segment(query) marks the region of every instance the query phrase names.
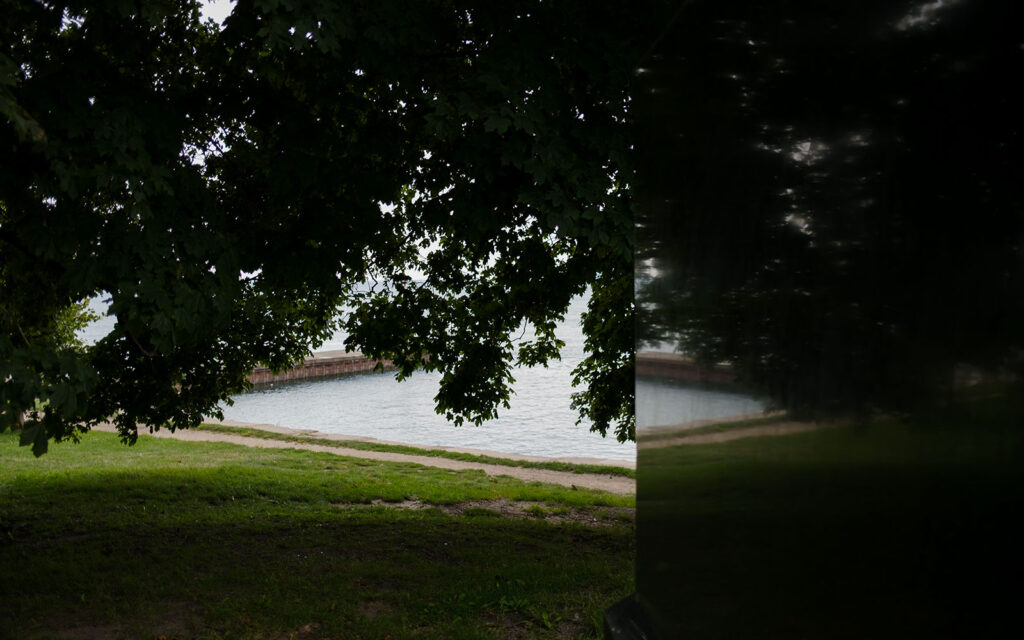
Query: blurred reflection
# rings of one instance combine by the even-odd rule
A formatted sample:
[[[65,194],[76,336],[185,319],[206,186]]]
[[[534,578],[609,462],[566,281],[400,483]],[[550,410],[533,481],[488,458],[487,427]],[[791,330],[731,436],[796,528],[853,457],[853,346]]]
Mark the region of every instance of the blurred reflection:
[[[687,3],[637,73],[640,171],[637,272],[638,330],[638,597],[660,638],[764,638],[973,637],[1009,630],[1017,590],[1005,586],[1022,568],[1018,519],[1024,485],[1020,462],[1024,360],[1024,173],[1020,156],[1022,99],[1014,86],[1024,71],[1019,3],[963,0],[838,2],[774,1]],[[723,410],[721,393],[738,400]]]

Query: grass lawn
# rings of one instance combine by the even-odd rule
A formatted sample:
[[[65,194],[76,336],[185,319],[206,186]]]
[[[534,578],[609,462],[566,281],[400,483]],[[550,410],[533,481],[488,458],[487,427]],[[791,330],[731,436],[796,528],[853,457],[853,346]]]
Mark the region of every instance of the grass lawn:
[[[91,433],[79,444],[55,445],[39,460],[9,433],[0,434],[0,638],[297,638],[600,638],[602,610],[633,590],[634,534],[631,497],[489,477],[481,472],[459,472],[316,453],[146,438],[127,449],[112,434]]]
[[[665,638],[966,638],[1003,637],[1018,626],[1021,571],[1024,567],[1024,513],[1024,425],[979,406],[928,424],[904,424],[890,419],[785,436],[749,438],[712,444],[641,448],[638,453],[637,587],[660,615]]]

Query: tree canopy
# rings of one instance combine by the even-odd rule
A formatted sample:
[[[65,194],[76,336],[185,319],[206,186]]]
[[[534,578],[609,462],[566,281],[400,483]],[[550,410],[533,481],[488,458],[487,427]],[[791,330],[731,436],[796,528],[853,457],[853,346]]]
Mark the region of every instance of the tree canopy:
[[[1021,133],[1022,98],[1009,85],[1024,69],[1024,54],[1014,28],[1022,16],[1017,2],[861,2],[773,1],[689,4],[646,65],[638,105],[640,174],[638,261],[649,275],[638,295],[643,340],[671,340],[706,362],[729,361],[747,385],[793,413],[813,416],[875,409],[909,413],[949,398],[958,368],[969,366],[992,373],[1024,374],[1024,166]]]
[[[240,0],[222,27],[201,21],[197,2],[35,2],[4,0],[0,28],[0,408],[7,425],[29,412],[21,439],[42,454],[50,440],[72,438],[102,420],[112,419],[126,441],[135,441],[138,425],[190,427],[241,387],[255,364],[287,368],[342,324],[350,347],[400,364],[400,376],[425,368],[442,372],[436,408],[457,423],[490,419],[509,398],[513,365],[543,365],[560,351],[554,328],[574,295],[592,291],[583,321],[588,356],[575,372],[581,389],[572,402],[597,431],[633,439],[633,224],[631,198],[630,84],[658,18],[613,2],[330,2],[323,0]],[[115,330],[89,349],[75,349],[42,336],[72,302],[108,294]],[[533,340],[514,341],[524,323],[535,328]]]

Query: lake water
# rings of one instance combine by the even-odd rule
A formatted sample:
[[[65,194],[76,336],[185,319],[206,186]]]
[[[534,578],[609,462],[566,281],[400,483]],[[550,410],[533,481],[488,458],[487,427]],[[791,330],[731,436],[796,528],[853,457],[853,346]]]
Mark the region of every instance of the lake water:
[[[514,371],[515,384],[510,409],[499,409],[499,417],[480,426],[469,424],[456,427],[434,411],[434,399],[441,374],[419,372],[403,382],[395,381],[393,373],[363,374],[334,379],[288,383],[274,387],[264,387],[233,397],[234,405],[223,407],[225,418],[247,422],[260,422],[337,434],[356,435],[419,445],[475,448],[515,454],[554,457],[587,457],[624,460],[635,460],[636,444],[617,442],[613,436],[603,437],[589,431],[590,423],[576,425],[577,413],[570,408],[571,370],[582,360],[584,340],[578,319],[587,302],[580,297],[573,300],[565,320],[557,327],[557,334],[565,343],[561,360],[551,362],[548,367],[520,368]],[[323,345],[320,350],[343,349],[343,333]]]
[[[326,433],[368,437],[417,445],[474,448],[514,454],[553,457],[586,457],[616,460],[635,460],[637,446],[589,432],[590,423],[576,425],[577,413],[570,408],[571,370],[582,360],[584,341],[578,318],[585,307],[584,298],[575,298],[564,321],[557,327],[557,334],[565,343],[561,360],[550,363],[549,367],[521,368],[512,373],[516,380],[510,409],[499,411],[499,418],[478,427],[470,424],[456,427],[434,412],[434,400],[440,374],[419,372],[403,382],[396,381],[392,372],[354,375],[342,378],[288,383],[261,388],[234,396],[232,406],[223,406],[225,418],[238,421],[269,424],[298,429],[312,429]],[[660,381],[640,379],[637,384],[638,428],[754,412],[761,407],[756,401],[736,394],[690,388]],[[83,332],[85,342],[94,342],[110,331],[115,319],[106,316]],[[344,349],[342,333],[320,346],[320,350]],[[106,307],[99,299],[91,302],[94,310],[102,314]]]
[[[649,427],[675,425],[698,420],[716,419],[745,414],[753,414],[764,410],[764,405],[756,399],[742,394],[702,388],[698,388],[656,378],[638,378],[636,385],[636,401],[637,425],[639,430]]]

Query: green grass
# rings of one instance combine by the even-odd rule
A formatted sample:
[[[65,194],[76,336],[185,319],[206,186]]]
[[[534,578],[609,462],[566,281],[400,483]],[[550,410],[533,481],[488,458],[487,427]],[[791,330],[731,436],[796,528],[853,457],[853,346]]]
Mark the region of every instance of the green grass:
[[[784,436],[749,438],[712,444],[639,449],[637,589],[662,613],[663,637],[826,638],[998,637],[1016,625],[1016,577],[1024,567],[1020,518],[1024,497],[1024,434],[1019,421],[979,406],[922,425],[886,420]]]
[[[600,492],[490,477],[478,471],[455,471],[292,450],[271,450],[146,438],[128,449],[113,434],[91,433],[78,445],[57,445],[37,460],[10,433],[0,434],[0,638],[414,638],[599,637],[602,610],[633,590],[633,527],[620,514],[634,499]],[[489,504],[528,502],[580,514],[608,513],[599,526],[502,515]]]
[[[294,434],[279,433],[255,428],[204,423],[198,429],[213,432],[282,441],[348,448],[368,451],[389,452],[449,459],[505,466],[542,469],[567,472],[622,476],[632,478],[636,477],[634,469],[613,465],[582,464],[551,461],[540,462],[516,460],[490,456],[408,446],[352,440],[341,440]]]

